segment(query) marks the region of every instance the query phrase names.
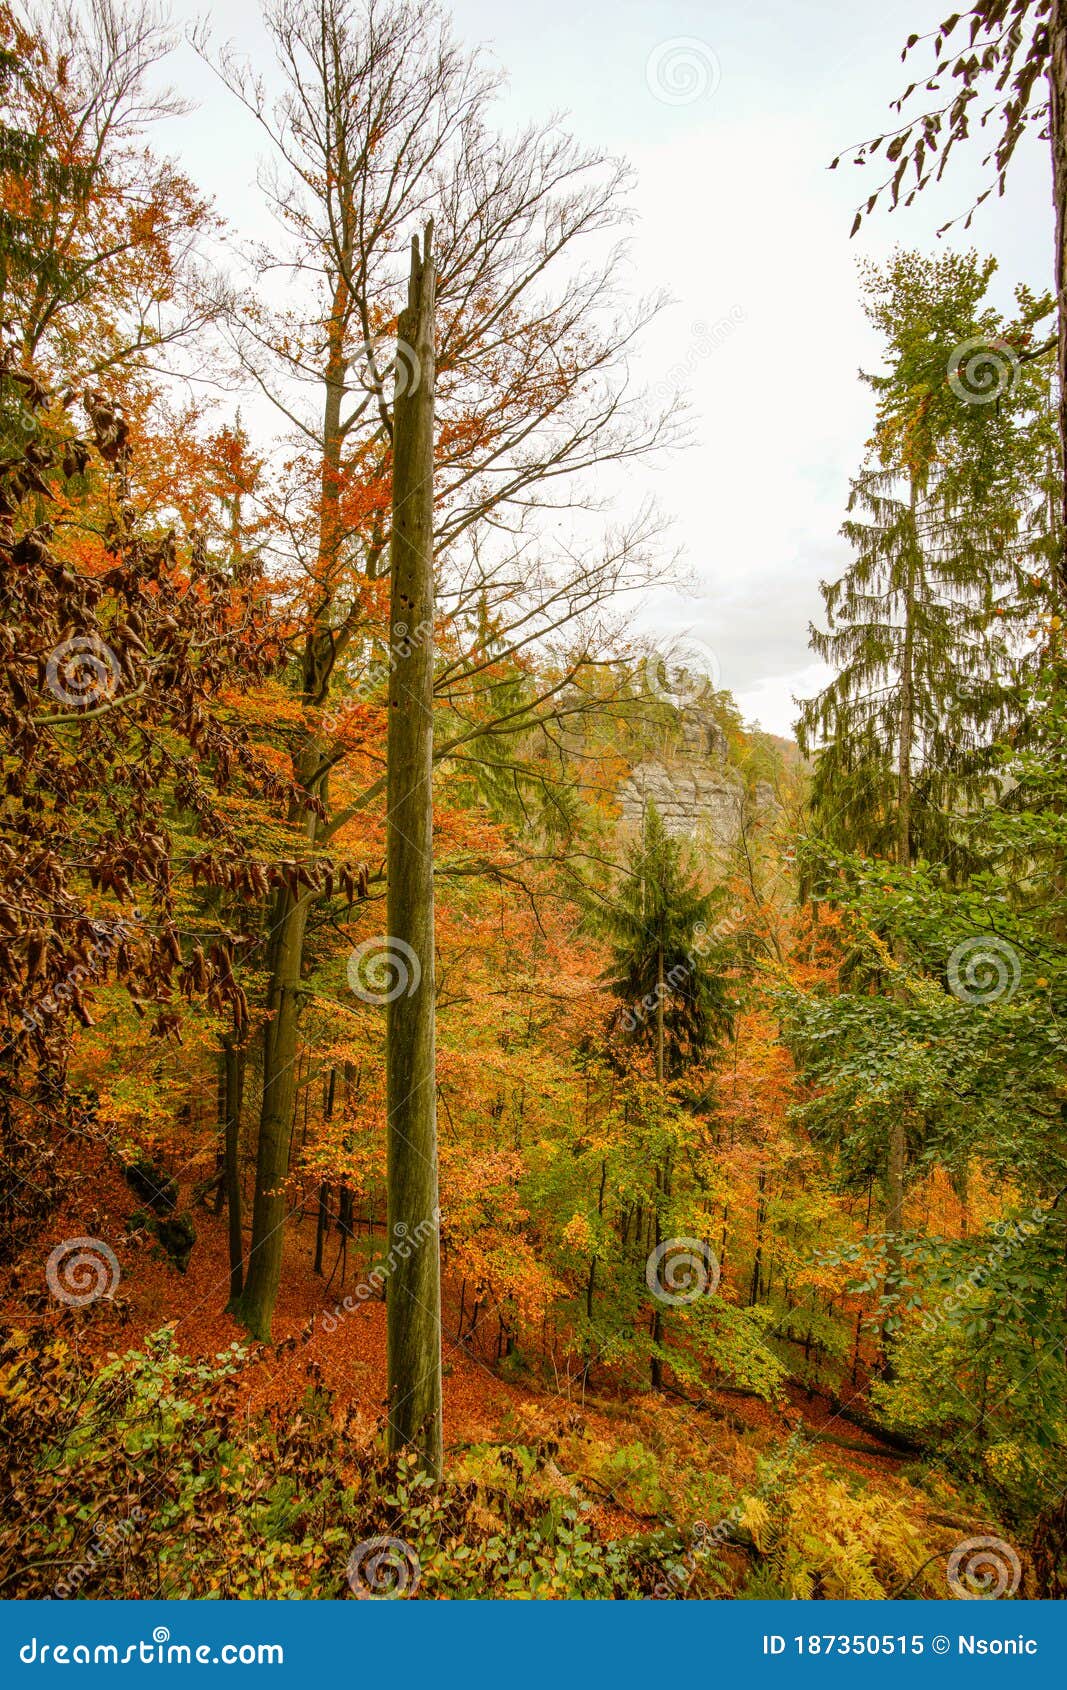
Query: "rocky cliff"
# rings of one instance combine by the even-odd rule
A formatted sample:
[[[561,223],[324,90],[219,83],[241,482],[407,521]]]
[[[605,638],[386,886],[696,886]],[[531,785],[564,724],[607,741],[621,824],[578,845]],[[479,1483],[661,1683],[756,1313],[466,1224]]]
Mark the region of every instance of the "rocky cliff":
[[[747,800],[741,776],[728,762],[728,740],[711,713],[692,706],[681,713],[676,740],[662,760],[647,758],[635,764],[618,790],[622,826],[640,827],[648,800],[653,802],[670,834],[706,840],[718,849],[729,850],[738,840],[746,801],[763,810],[774,803],[773,791],[761,783],[752,799]]]

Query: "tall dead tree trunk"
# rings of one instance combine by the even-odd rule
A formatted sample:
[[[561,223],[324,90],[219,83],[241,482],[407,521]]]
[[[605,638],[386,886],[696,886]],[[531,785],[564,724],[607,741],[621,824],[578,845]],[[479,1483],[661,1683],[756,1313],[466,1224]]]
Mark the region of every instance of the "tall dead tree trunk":
[[[443,1460],[436,1104],[433,844],[433,621],[434,613],[433,508],[435,347],[435,281],[431,223],[420,246],[413,240],[407,308],[400,315],[398,333],[418,359],[418,380],[407,382],[399,358],[394,416],[390,621],[396,637],[410,636],[410,655],[396,664],[390,677],[387,752],[387,942],[404,985],[388,1005],[386,1052],[389,1246],[398,1259],[387,1283],[389,1449],[415,1448],[427,1473],[439,1476]]]

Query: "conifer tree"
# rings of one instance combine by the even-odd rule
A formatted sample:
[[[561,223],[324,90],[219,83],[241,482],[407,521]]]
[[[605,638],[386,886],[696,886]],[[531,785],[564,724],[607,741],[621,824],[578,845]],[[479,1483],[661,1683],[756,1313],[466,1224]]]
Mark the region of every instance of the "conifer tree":
[[[844,533],[855,559],[839,581],[822,586],[828,627],[810,632],[813,649],[838,672],[821,694],[803,705],[797,732],[803,750],[816,756],[812,803],[816,821],[829,839],[907,864],[920,856],[958,871],[963,853],[959,814],[989,791],[985,749],[1010,726],[1021,665],[1017,618],[1033,616],[1035,552],[1047,548],[1042,537],[1026,531],[1025,507],[1037,488],[1036,440],[1023,427],[1040,395],[1032,384],[1017,381],[1012,342],[1024,334],[981,304],[994,264],[971,253],[934,259],[899,252],[885,269],[866,272],[867,312],[886,337],[887,372],[866,378],[880,402],[871,458],[854,481]],[[988,349],[994,364],[967,372],[961,350],[973,344]]]

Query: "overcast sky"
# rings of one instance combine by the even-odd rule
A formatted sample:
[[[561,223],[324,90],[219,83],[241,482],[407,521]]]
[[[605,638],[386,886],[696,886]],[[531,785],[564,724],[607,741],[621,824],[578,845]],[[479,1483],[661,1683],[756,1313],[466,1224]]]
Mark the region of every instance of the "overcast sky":
[[[637,171],[631,279],[637,295],[667,288],[675,301],[646,335],[638,371],[649,385],[682,379],[690,394],[695,445],[656,469],[629,476],[628,497],[651,494],[670,517],[698,592],[660,596],[644,613],[648,630],[663,635],[688,631],[710,651],[747,717],[778,733],[791,733],[794,697],[815,691],[824,673],[807,649],[808,622],[820,618],[819,579],[839,575],[848,556],[839,535],[850,476],[860,465],[872,418],[871,396],[855,372],[877,365],[877,347],[859,307],[855,262],[901,244],[936,250],[938,226],[969,205],[981,180],[979,142],[907,211],[877,214],[854,242],[848,239],[855,204],[881,177],[847,164],[829,173],[828,160],[845,146],[890,126],[889,102],[913,76],[899,62],[906,36],[933,28],[943,13],[927,0],[743,0],[533,0],[455,0],[451,10],[460,39],[488,47],[510,78],[501,116],[507,126],[562,111],[581,140],[629,159]],[[183,51],[182,79],[199,109],[167,128],[166,143],[237,228],[248,229],[260,141],[210,74]],[[1007,196],[985,202],[968,235],[956,230],[944,240],[999,255],[993,300],[1008,309],[1014,284],[1051,285],[1052,229],[1047,152],[1035,136],[1019,156]],[[269,66],[253,0],[217,0],[211,14],[214,32]],[[178,18],[195,15],[178,0]]]

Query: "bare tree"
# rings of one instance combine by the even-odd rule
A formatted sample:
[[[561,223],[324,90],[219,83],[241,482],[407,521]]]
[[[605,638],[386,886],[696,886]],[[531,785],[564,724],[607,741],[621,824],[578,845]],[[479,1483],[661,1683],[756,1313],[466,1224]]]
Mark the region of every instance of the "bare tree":
[[[253,310],[234,315],[233,342],[252,381],[278,405],[293,444],[292,477],[276,511],[302,575],[297,685],[305,708],[292,760],[306,800],[289,818],[305,858],[334,842],[349,821],[384,794],[385,777],[363,791],[345,792],[347,743],[336,730],[337,705],[352,689],[379,644],[389,645],[380,584],[388,569],[394,421],[388,392],[418,381],[418,354],[395,330],[407,233],[432,213],[436,221],[438,334],[433,534],[440,601],[455,618],[477,602],[505,649],[517,654],[567,628],[578,631],[564,675],[496,724],[485,656],[449,662],[436,684],[461,721],[434,756],[454,755],[488,733],[519,737],[539,717],[592,705],[562,701],[587,664],[605,659],[610,621],[599,612],[608,595],[651,579],[653,522],[647,516],[590,562],[585,551],[538,556],[536,519],[587,504],[580,478],[665,444],[671,422],[647,411],[627,378],[627,350],[658,301],[624,312],[618,299],[621,253],[610,237],[626,219],[622,166],[584,151],[554,126],[503,139],[488,122],[494,84],[478,57],[457,49],[437,12],[402,0],[281,0],[267,16],[286,86],[274,104],[257,78],[225,55],[217,68],[269,136],[273,155],[262,182],[288,240],[284,257],[259,254]],[[251,1330],[267,1335],[280,1272],[305,939],[317,888],[279,889],[270,916],[264,1083],[251,1257],[240,1311]],[[268,309],[272,280],[283,263],[288,290],[275,311]]]

